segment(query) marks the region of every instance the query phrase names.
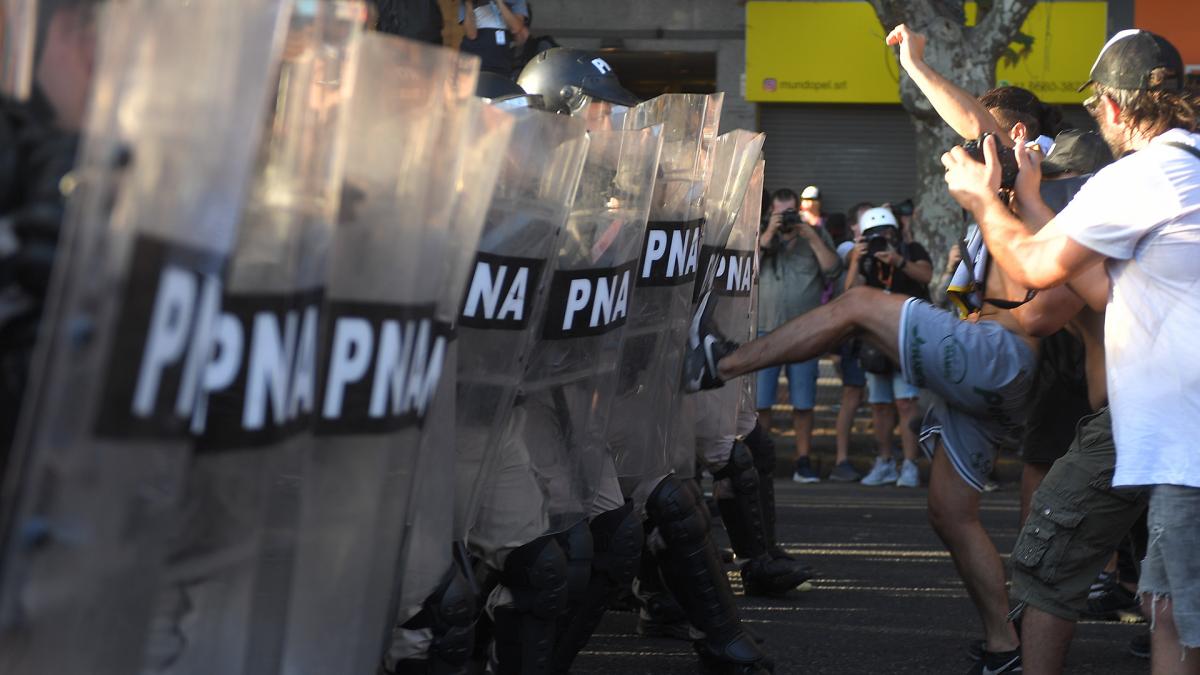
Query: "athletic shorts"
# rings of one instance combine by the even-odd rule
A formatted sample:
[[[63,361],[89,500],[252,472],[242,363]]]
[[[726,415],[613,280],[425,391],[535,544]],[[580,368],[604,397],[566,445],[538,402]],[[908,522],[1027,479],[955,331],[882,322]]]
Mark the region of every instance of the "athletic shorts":
[[[938,436],[955,470],[970,485],[981,492],[991,472],[999,446],[1017,447],[1022,434],[1028,396],[1036,366],[1036,355],[1022,340],[996,323],[988,321],[972,322],[960,320],[952,313],[911,297],[903,307],[899,330],[899,352],[902,372],[907,383],[935,394],[934,401],[923,422],[921,440],[923,451],[931,458]]]
[[[1139,593],[1150,595],[1152,604],[1167,595],[1171,599],[1172,613],[1181,645],[1188,648],[1200,648],[1200,527],[1200,488],[1171,485],[1157,485],[1152,487],[1148,516],[1149,540],[1139,585]],[[1197,658],[1197,654],[1191,654],[1186,658]]]
[[[1052,467],[1034,494],[1028,519],[1021,530],[1012,553],[1012,598],[1064,619],[1076,621],[1087,606],[1089,587],[1146,508],[1149,492],[1144,489],[1114,489],[1111,484],[1116,458],[1110,411],[1106,408],[1080,421],[1075,438],[1068,450]]]

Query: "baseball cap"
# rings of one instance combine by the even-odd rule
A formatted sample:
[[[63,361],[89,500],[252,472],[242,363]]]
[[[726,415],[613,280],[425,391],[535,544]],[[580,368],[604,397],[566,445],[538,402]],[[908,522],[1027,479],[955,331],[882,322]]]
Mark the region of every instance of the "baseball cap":
[[[801,199],[816,200],[820,200],[820,190],[815,186],[810,185],[805,188],[804,189],[801,194]]]
[[[1117,89],[1130,90],[1146,90],[1152,88],[1150,77],[1153,70],[1163,68],[1169,69],[1168,78],[1153,89],[1179,90],[1184,88],[1184,69],[1181,56],[1175,47],[1163,37],[1145,30],[1130,29],[1117,32],[1102,48],[1090,72],[1090,80],[1080,86],[1078,91],[1082,91],[1093,83]]]
[[[1111,150],[1101,136],[1094,132],[1071,129],[1059,133],[1041,165],[1043,174],[1050,176],[1070,171],[1080,174],[1094,173],[1113,161]]]

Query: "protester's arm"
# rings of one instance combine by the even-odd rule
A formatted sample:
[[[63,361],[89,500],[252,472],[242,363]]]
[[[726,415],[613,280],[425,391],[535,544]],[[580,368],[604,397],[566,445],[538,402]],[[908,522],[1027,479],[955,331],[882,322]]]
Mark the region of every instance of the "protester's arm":
[[[1052,220],[1056,213],[1042,200],[1041,191],[1042,174],[1040,165],[1043,157],[1040,152],[1031,152],[1025,144],[1025,136],[1019,135],[1014,152],[1019,170],[1017,179],[1014,187],[1021,219],[1038,231]]]
[[[1073,240],[1052,220],[1035,233],[999,200],[1000,167],[994,138],[989,138],[984,147],[985,163],[976,162],[960,147],[953,148],[941,158],[947,170],[946,179],[951,193],[960,204],[974,215],[982,231],[991,257],[1016,283],[1031,289],[1044,289],[1063,284],[1080,272],[1102,260],[1104,255]]]
[[[1008,134],[986,108],[972,95],[943,77],[924,61],[926,38],[923,34],[912,30],[905,24],[900,24],[885,38],[888,45],[899,46],[900,63],[913,81],[930,102],[936,112],[955,132],[965,139],[974,139],[986,132],[993,132],[1008,142]]]
[[[1030,301],[1012,310],[1014,316],[1029,335],[1036,337],[1046,337],[1064,328],[1085,306],[1084,300],[1067,286],[1060,286],[1039,293]]]

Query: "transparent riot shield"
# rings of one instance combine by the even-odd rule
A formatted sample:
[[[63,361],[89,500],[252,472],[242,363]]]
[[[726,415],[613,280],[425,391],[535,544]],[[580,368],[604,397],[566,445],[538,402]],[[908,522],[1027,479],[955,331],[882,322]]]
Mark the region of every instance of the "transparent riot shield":
[[[346,128],[345,106],[351,96],[357,48],[367,7],[359,2],[302,3],[292,15],[278,78],[278,91],[267,117],[258,173],[242,219],[216,330],[214,357],[204,369],[202,391],[192,425],[198,441],[168,558],[165,584],[159,597],[144,673],[200,674],[277,673],[279,646],[286,605],[274,579],[287,576],[287,567],[269,563],[260,575],[268,530],[272,535],[270,560],[289,560],[277,552],[290,549],[296,511],[267,522],[268,496],[281,477],[296,476],[314,408],[320,299],[325,279],[327,251],[339,203]]]
[[[755,332],[752,311],[756,293],[757,253],[764,165],[755,151],[751,174],[746,183],[726,240],[722,243],[714,242],[714,249],[708,257],[713,269],[712,282],[715,321],[722,332],[738,342],[744,342]],[[750,432],[738,428],[739,413],[754,410],[753,389],[754,376],[742,376],[728,383],[722,388],[699,392],[687,397],[693,398],[696,411],[695,434],[697,443],[720,442],[731,444],[738,435]],[[718,179],[714,175],[714,189]]]
[[[220,306],[221,278],[236,241],[236,227],[249,185],[267,97],[290,5],[274,0],[131,0],[109,5],[102,27],[90,107],[45,320],[47,333],[38,354],[0,505],[3,525],[0,592],[0,671],[13,675],[57,673],[136,673],[161,573],[165,545],[192,448],[188,431]]]
[[[419,612],[422,603],[437,587],[453,563],[453,543],[461,539],[461,527],[456,524],[457,503],[457,397],[459,339],[448,341],[442,378],[421,435],[421,479],[415,485],[408,508],[400,568],[398,609],[394,613],[398,626]],[[456,142],[465,143],[458,184],[453,195],[448,196],[447,234],[451,242],[441,275],[444,281],[435,312],[436,319],[451,336],[455,335],[464,292],[477,248],[467,242],[477,242],[490,204],[500,167],[505,157],[514,122],[512,116],[471,96],[448,113],[465,115],[472,121],[463,128],[467,134]],[[420,651],[398,627],[387,657],[391,665]]]
[[[318,351],[320,372],[311,450],[305,458],[298,497],[300,507],[283,650],[283,674],[365,673],[376,670],[388,624],[404,514],[419,458],[419,435],[444,366],[446,336],[439,333],[432,313],[439,293],[430,265],[446,255],[447,238],[432,231],[427,216],[436,196],[448,194],[457,176],[441,171],[435,157],[445,118],[447,83],[459,77],[459,58],[448,50],[372,33],[362,39],[355,93],[350,105],[350,128],[340,213],[331,248]]]
[[[527,449],[533,478],[552,533],[565,530],[588,516],[610,456],[605,437],[617,379],[620,349],[635,292],[636,275],[661,149],[661,126],[638,130],[592,132],[588,158],[567,227],[551,272],[546,306],[522,382],[518,410],[523,422],[507,428],[520,431],[519,444]]]
[[[765,140],[765,135],[744,130],[735,130],[717,137],[708,156],[707,169],[710,175],[705,204],[704,242],[701,248],[699,268],[694,288],[693,301],[712,286],[719,259],[716,253],[725,248]],[[695,470],[698,424],[712,422],[712,417],[736,413],[736,404],[725,410],[714,410],[707,405],[714,399],[699,399],[691,395],[684,395],[672,420],[675,426],[672,435],[672,465],[677,475],[691,477]]]
[[[0,93],[16,100],[27,100],[31,92],[36,55],[35,51],[39,29],[39,0],[4,0],[0,5],[0,75]]]
[[[627,128],[641,128],[662,123],[664,139],[659,171],[636,273],[636,292],[632,294],[622,348],[617,389],[606,435],[616,463],[623,490],[640,504],[648,495],[646,490],[635,490],[672,471],[668,453],[671,422],[679,396],[679,375],[698,264],[703,226],[706,167],[704,133],[707,126],[719,118],[719,100],[707,96],[667,94],[641,104],[625,115]]]
[[[456,529],[461,535],[474,523],[482,481],[501,491],[493,495],[514,510],[543,512],[535,507],[523,508],[529,501],[541,498],[529,475],[518,489],[509,490],[510,482],[496,480],[495,472],[483,470],[496,455],[505,428],[512,423],[514,405],[546,301],[546,291],[588,151],[589,142],[583,120],[532,109],[512,111],[516,123],[472,267],[459,318],[459,336],[457,404],[457,488],[461,497],[456,505]],[[476,549],[486,560],[490,552]],[[506,530],[513,523],[497,524]],[[544,532],[536,532],[528,541]]]

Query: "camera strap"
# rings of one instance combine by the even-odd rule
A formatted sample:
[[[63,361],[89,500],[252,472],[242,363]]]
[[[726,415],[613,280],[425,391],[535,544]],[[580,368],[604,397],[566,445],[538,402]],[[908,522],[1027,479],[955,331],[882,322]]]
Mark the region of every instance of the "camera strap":
[[[1005,310],[1012,310],[1032,301],[1037,294],[1037,290],[1028,290],[1024,299],[1019,301],[982,297],[980,302]],[[975,275],[974,261],[969,252],[965,234],[958,241],[962,263],[967,267],[968,279],[975,280]],[[990,257],[986,264],[990,267]],[[987,279],[986,270],[983,279]],[[965,219],[969,215],[964,212]]]
[[[1184,150],[1200,159],[1200,149],[1198,149],[1193,146],[1177,141],[1168,141],[1163,144]]]

